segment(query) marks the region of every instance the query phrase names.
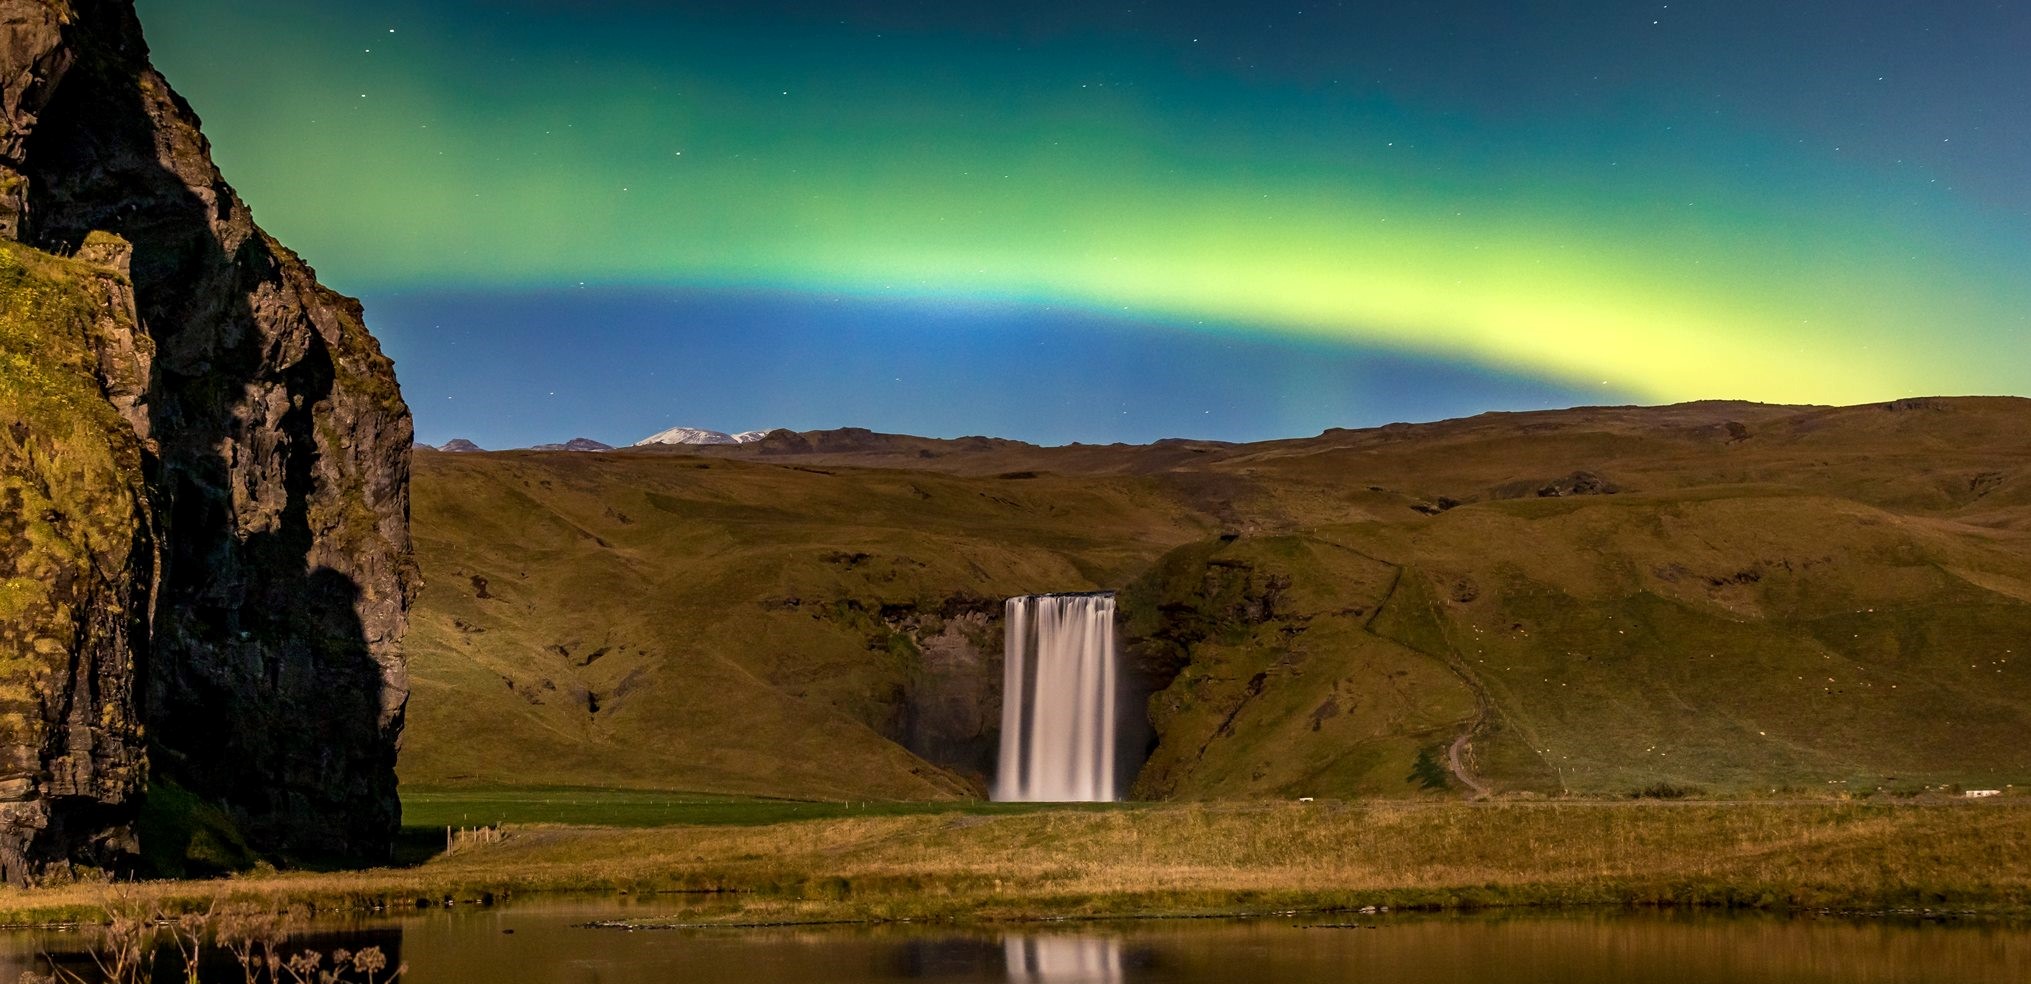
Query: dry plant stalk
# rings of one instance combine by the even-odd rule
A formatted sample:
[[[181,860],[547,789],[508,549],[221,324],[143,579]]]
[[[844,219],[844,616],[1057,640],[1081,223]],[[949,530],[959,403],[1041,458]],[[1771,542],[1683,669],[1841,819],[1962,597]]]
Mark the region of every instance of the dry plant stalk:
[[[226,951],[242,970],[244,984],[260,984],[264,971],[269,982],[278,980],[284,963],[276,950],[290,934],[290,928],[308,917],[297,909],[278,913],[271,908],[245,903],[228,906],[220,912],[214,927],[213,938],[215,944]]]
[[[215,897],[204,911],[184,913],[172,918],[157,913],[157,922],[169,929],[170,938],[182,961],[184,984],[201,984],[199,964],[207,937],[211,934],[219,904]]]
[[[107,924],[99,929],[97,941],[89,951],[106,984],[137,984],[145,973],[145,962],[152,953],[156,939],[155,911],[125,887],[117,886],[109,892],[106,908],[109,918]]]
[[[86,952],[96,967],[96,973],[83,973],[60,966],[51,954],[43,954],[51,973],[24,972],[19,984],[144,984],[151,981],[153,958],[165,935],[180,959],[182,984],[205,984],[202,967],[207,951],[223,950],[241,970],[243,984],[387,984],[406,974],[406,963],[390,970],[387,955],[376,945],[353,951],[341,948],[327,954],[309,947],[289,956],[281,947],[308,924],[309,911],[297,907],[280,912],[253,903],[224,903],[215,897],[204,910],[172,914],[143,905],[124,889],[114,889],[104,904],[109,917]]]

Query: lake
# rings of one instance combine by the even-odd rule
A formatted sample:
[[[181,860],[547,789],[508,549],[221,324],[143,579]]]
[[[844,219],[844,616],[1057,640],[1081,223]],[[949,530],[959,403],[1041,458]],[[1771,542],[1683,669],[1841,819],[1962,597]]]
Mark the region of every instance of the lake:
[[[586,927],[594,920],[652,918],[677,911],[675,905],[546,900],[326,923],[302,942],[321,948],[379,946],[395,962],[407,962],[409,983],[528,982],[535,984],[622,984],[702,981],[769,982],[1158,982],[1220,984],[1234,981],[1553,984],[1812,984],[1842,982],[1973,984],[2031,981],[2031,925],[2007,922],[1675,913],[1542,913],[1501,915],[1351,914],[1247,919],[1038,924],[1009,927],[822,927],[628,930]],[[0,934],[0,981],[11,982],[48,952],[83,970],[79,933],[41,930]],[[239,971],[229,965],[207,972],[206,981],[239,981]]]

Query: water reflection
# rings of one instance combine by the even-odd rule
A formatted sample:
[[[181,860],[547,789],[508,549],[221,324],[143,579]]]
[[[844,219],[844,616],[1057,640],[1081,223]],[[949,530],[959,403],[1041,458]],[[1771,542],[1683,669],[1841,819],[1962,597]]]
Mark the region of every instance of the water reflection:
[[[1579,913],[1502,916],[1364,916],[1357,919],[1146,922],[1087,926],[1076,932],[1017,932],[930,926],[632,931],[586,928],[592,920],[690,918],[677,902],[625,903],[551,901],[325,924],[316,936],[292,942],[292,951],[375,945],[410,968],[402,983],[653,984],[694,980],[800,984],[976,984],[982,982],[1073,984],[1214,984],[1258,980],[1313,984],[1382,979],[1394,984],[1752,984],[2020,984],[2031,979],[2031,925],[2000,922],[1946,924],[1888,920],[1685,914]],[[37,954],[55,953],[63,966],[91,976],[81,933],[0,931],[0,984],[31,968],[50,973]],[[207,967],[206,984],[242,981],[237,967]],[[158,964],[156,981],[181,980],[177,964]]]
[[[1004,943],[1009,981],[1019,984],[1114,984],[1123,980],[1123,962],[1120,940],[1111,937],[1057,936],[1024,937],[1010,935]]]

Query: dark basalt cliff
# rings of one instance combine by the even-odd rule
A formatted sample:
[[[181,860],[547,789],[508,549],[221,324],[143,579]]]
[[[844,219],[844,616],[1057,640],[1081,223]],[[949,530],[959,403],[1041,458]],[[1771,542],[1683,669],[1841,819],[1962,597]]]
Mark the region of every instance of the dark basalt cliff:
[[[132,3],[125,0],[0,0],[0,372],[0,864],[11,881],[63,858],[105,863],[134,852],[141,800],[152,789],[217,805],[253,850],[279,856],[369,859],[385,855],[398,821],[394,766],[409,685],[400,645],[416,583],[407,525],[411,422],[389,363],[363,325],[360,305],[321,286],[309,266],[258,228],[213,164],[195,114],[151,66]],[[181,844],[138,844],[146,853],[179,852]]]

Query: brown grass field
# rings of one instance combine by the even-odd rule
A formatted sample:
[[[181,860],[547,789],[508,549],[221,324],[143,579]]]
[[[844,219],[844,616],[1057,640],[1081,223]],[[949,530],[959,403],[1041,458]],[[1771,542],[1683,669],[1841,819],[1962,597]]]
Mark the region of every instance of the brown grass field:
[[[725,924],[915,920],[990,921],[1123,916],[1156,917],[1391,906],[1416,908],[1697,906],[1793,910],[2031,914],[2031,802],[2006,797],[1987,802],[1740,801],[1736,802],[1577,801],[1146,805],[1112,810],[1046,809],[1012,813],[927,813],[778,822],[633,828],[509,825],[498,843],[469,846],[410,867],[338,873],[255,873],[222,880],[60,885],[0,892],[0,916],[13,923],[97,919],[111,893],[172,912],[222,901],[363,911],[452,904],[548,892],[693,893],[696,903],[679,921]]]

